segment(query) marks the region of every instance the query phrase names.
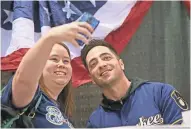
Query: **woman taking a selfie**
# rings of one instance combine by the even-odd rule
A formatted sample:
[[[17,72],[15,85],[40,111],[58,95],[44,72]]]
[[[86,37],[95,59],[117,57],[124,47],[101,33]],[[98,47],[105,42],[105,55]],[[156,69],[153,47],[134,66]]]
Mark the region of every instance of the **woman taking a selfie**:
[[[83,36],[90,37],[93,30],[89,24],[84,22],[74,22],[72,23],[66,24],[50,29],[48,33],[40,38],[36,44],[26,53],[21,62],[15,74],[9,81],[1,97],[1,102],[5,105],[10,107],[16,110],[21,110],[27,107],[31,108],[32,107],[37,107],[36,111],[32,114],[30,114],[34,128],[68,128],[73,127],[68,120],[72,113],[73,105],[71,86],[72,72],[70,53],[68,48],[62,43],[63,41],[71,43],[76,46],[78,46],[77,40],[82,40],[86,44],[88,43],[88,39]],[[39,101],[38,101],[40,97],[42,99]]]

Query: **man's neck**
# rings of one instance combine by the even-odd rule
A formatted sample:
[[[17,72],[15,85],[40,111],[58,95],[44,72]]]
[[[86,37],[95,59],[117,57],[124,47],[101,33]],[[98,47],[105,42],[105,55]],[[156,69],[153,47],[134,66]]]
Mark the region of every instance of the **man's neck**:
[[[121,99],[121,98],[125,96],[130,86],[131,82],[125,77],[121,79],[114,84],[116,85],[113,85],[108,88],[103,89],[103,93],[106,98],[112,100],[116,101]]]

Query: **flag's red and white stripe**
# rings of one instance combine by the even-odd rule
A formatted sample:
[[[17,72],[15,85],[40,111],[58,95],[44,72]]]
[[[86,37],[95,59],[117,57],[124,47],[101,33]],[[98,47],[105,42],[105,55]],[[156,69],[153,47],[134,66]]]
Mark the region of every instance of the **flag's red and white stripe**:
[[[109,1],[101,7],[94,16],[101,21],[99,25],[93,34],[93,38],[99,38],[104,39],[110,43],[116,49],[118,53],[122,52],[122,51],[138,28],[140,24],[151,5],[153,1]],[[6,50],[2,56],[1,61],[1,70],[16,70],[22,58],[29,48],[32,47],[37,40],[41,35],[41,34],[34,33],[34,23],[24,18],[20,18],[13,21],[13,32],[11,37],[7,37],[8,33],[12,33],[2,29],[3,36],[2,39],[2,43]],[[75,87],[80,85],[91,81],[87,71],[84,67],[81,60],[80,55],[80,49],[73,47],[70,43],[66,43],[70,50],[72,55],[73,77],[73,83]],[[42,33],[46,33],[49,27],[42,28]],[[22,28],[19,28],[24,21],[27,26],[22,26]]]

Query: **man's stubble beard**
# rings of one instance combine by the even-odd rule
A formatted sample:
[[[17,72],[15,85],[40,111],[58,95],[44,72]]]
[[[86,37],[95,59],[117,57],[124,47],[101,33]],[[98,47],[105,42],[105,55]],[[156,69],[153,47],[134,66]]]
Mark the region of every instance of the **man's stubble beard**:
[[[118,78],[117,77],[113,77],[109,80],[106,81],[108,82],[104,82],[104,80],[97,85],[101,88],[110,88],[116,85],[118,81]]]

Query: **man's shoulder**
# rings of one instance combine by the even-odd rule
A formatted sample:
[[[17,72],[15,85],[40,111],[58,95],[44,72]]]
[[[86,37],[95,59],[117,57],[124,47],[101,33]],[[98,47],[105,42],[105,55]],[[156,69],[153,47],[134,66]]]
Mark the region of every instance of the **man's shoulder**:
[[[131,83],[132,88],[131,90],[133,91],[137,89],[140,89],[138,90],[143,89],[151,90],[156,89],[164,89],[162,88],[167,89],[173,89],[173,86],[169,84],[157,81],[154,81],[142,79],[138,77],[137,77],[130,79],[132,83],[132,85]]]
[[[151,88],[158,89],[164,89],[171,90],[175,88],[171,85],[167,83],[159,82],[155,81],[157,82],[153,81],[147,81],[146,83],[142,84],[142,86],[140,87],[144,88],[153,89]]]
[[[138,85],[140,86],[133,86],[132,91],[132,92],[136,91],[134,92],[141,93],[139,92],[143,93],[141,92],[148,94],[148,93],[155,94],[162,93],[162,92],[166,94],[170,94],[171,92],[175,90],[175,88],[171,85],[167,83],[160,82],[154,81],[146,81],[140,84]]]

